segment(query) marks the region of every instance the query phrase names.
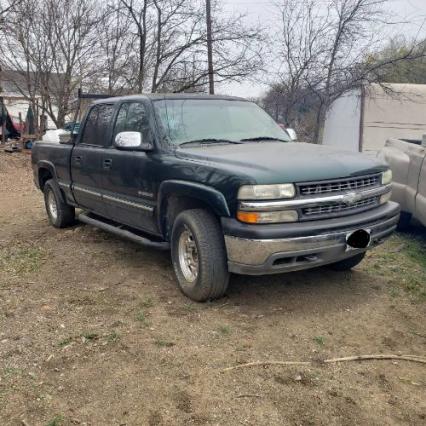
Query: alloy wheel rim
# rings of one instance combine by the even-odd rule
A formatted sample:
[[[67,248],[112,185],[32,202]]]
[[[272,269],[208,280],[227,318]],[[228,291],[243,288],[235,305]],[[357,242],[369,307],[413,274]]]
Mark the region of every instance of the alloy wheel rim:
[[[56,201],[53,191],[50,190],[48,193],[47,202],[48,209],[51,216],[54,221],[57,219],[58,215],[58,213]]]
[[[198,275],[199,266],[198,251],[196,243],[192,233],[186,226],[185,230],[180,234],[178,246],[179,264],[182,273],[184,277],[187,281],[192,283],[197,279]]]

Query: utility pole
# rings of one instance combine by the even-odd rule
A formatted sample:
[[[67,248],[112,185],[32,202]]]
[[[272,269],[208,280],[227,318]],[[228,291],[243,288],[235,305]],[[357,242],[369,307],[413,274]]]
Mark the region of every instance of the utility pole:
[[[3,97],[1,95],[3,90],[1,86],[2,78],[2,69],[0,65],[0,108],[1,128],[1,138],[0,142],[3,146],[4,145],[6,140],[6,134],[5,136],[6,130],[6,114]]]
[[[209,93],[214,95],[214,74],[213,63],[212,40],[212,32],[211,9],[211,0],[206,0],[206,6],[207,40],[208,66],[209,88]]]

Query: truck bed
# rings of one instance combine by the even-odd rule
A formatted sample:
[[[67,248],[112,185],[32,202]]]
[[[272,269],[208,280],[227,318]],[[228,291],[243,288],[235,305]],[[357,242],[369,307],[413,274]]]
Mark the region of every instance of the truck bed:
[[[48,142],[38,141],[33,145],[32,152],[32,163],[33,165],[36,184],[38,184],[38,167],[34,167],[36,165],[45,164],[47,168],[51,167],[56,174],[58,180],[67,184],[71,184],[71,177],[70,162],[73,145],[69,144],[59,144]]]

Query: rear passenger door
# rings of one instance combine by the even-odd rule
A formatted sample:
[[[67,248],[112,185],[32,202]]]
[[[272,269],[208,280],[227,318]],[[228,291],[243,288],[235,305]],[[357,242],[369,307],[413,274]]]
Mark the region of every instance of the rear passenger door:
[[[106,152],[111,149],[110,146],[114,109],[114,105],[101,103],[93,106],[89,111],[86,119],[79,139],[73,150],[71,158],[71,168],[74,197],[79,205],[89,210],[97,213],[108,218],[109,214],[102,199],[102,195],[104,191],[104,175],[107,170],[109,165],[105,163]]]

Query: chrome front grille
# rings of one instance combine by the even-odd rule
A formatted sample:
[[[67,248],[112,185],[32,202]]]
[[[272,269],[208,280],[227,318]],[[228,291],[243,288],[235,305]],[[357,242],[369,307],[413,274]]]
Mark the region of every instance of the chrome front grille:
[[[377,206],[379,205],[379,197],[371,197],[373,198],[368,198],[349,205],[344,203],[339,203],[329,204],[307,207],[301,209],[302,214],[305,219],[311,219],[325,217],[342,216],[361,212]]]
[[[300,195],[303,196],[319,195],[331,193],[354,191],[372,188],[380,185],[381,174],[371,175],[362,177],[341,179],[336,180],[302,183],[298,185]]]
[[[243,211],[260,212],[272,212],[289,210],[297,211],[298,215],[299,221],[305,221],[320,220],[358,214],[380,206],[383,202],[382,197],[391,193],[391,185],[382,185],[381,180],[381,174],[375,174],[353,178],[348,178],[336,180],[311,182],[295,184],[297,188],[297,196],[291,199],[265,200],[242,200],[239,204],[239,209]]]

